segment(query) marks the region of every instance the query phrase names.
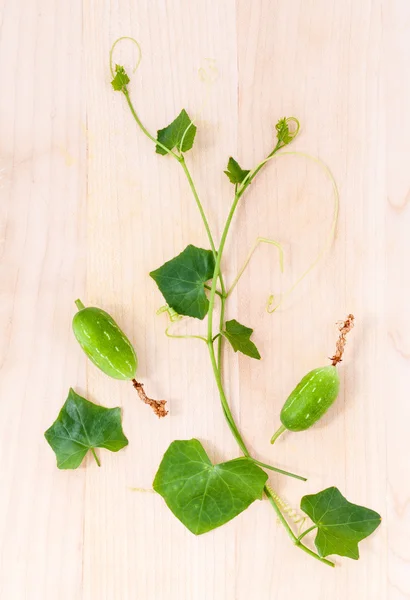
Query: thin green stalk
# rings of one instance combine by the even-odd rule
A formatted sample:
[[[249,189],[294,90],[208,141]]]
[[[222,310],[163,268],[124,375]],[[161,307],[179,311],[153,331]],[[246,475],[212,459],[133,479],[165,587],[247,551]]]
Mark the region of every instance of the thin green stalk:
[[[223,340],[224,342],[223,336],[219,333],[217,348],[217,359],[218,369],[222,378],[222,362]],[[226,295],[225,298],[222,298],[221,303],[220,314],[219,329],[220,333],[223,330],[225,322],[225,313]]]
[[[320,557],[319,555],[300,542],[295,542],[295,545],[309,555],[313,557],[321,562],[326,565],[334,568],[335,567],[335,563],[325,558]]]
[[[286,427],[283,425],[281,425],[278,429],[273,435],[270,441],[271,445],[272,444],[277,440],[280,435],[286,431]]]
[[[170,327],[167,327],[165,331],[165,335],[170,338],[177,339],[200,339],[206,343],[209,341],[204,336],[198,335],[183,335],[171,334],[169,331]]]
[[[75,305],[76,303],[77,308],[79,311],[84,309],[85,307],[81,300],[80,299],[76,299],[78,300],[75,300]]]
[[[238,196],[238,200],[241,197],[256,176],[263,167],[282,147],[278,141],[278,143],[269,155],[252,171],[247,175],[239,188],[235,190],[235,195]]]
[[[210,227],[208,222],[201,202],[194,183],[192,177],[188,168],[186,164],[184,156],[182,154],[178,159],[183,169],[194,197],[204,225],[208,238],[211,248],[216,257],[216,249]]]
[[[198,194],[193,180],[189,170],[186,164],[183,154],[181,154],[178,160],[182,167],[186,176],[195,200],[202,219],[215,260],[216,260],[217,256],[216,248],[210,228],[208,221]],[[225,297],[226,293],[224,282],[223,278],[222,273],[219,273],[219,279],[221,287],[221,292],[216,292],[221,298]],[[209,286],[204,286],[209,289]]]
[[[221,240],[216,259],[209,300],[208,319],[208,340],[212,343],[213,331],[213,314],[215,299],[217,283],[219,276],[223,252],[231,223],[241,195],[239,191],[235,196],[235,197],[228,215],[227,220],[222,235]]]
[[[225,298],[224,294],[221,292],[217,290],[216,291],[215,293],[222,299]],[[206,284],[204,286],[205,289],[211,290],[211,287]]]
[[[246,269],[255,251],[258,247],[260,243],[264,243],[273,245],[278,248],[279,252],[279,261],[281,272],[283,272],[283,250],[281,244],[277,241],[262,237],[258,237],[255,242],[248,254],[243,265],[226,293],[226,297],[228,298],[238,283]]]
[[[283,515],[272,494],[268,486],[265,486],[264,491],[269,501],[277,514],[278,517],[291,539],[295,542],[297,541],[297,538],[286,520]]]
[[[290,477],[303,481],[307,481],[307,478],[301,476],[279,468],[273,466],[262,462],[252,457],[250,457],[253,462],[259,466],[266,469],[271,470]]]
[[[97,456],[94,448],[91,448],[91,451],[98,466],[101,467],[101,465],[100,461]]]
[[[318,526],[317,525],[313,525],[299,535],[298,539],[299,541],[305,536],[312,531],[316,529],[317,529]]]
[[[173,156],[179,161],[179,157],[173,151],[169,149],[155,138],[145,127],[139,118],[137,113],[130,98],[128,90],[125,85],[122,91],[125,97],[130,110],[134,119],[141,130],[147,137],[157,145],[162,148],[165,152]]]
[[[245,457],[250,457],[249,452],[235,423],[228,404],[224,390],[223,385],[218,367],[214,349],[212,339],[208,341],[208,347],[212,366],[220,397],[223,410],[225,416],[229,427]]]
[[[233,216],[240,198],[261,169],[274,155],[281,147],[279,143],[278,143],[273,150],[264,161],[263,161],[252,171],[247,176],[241,186],[235,185],[235,198],[228,217],[222,236],[216,263],[219,259],[218,269],[215,264],[214,276],[217,271],[217,276],[221,278],[220,267],[223,251]],[[223,340],[222,337],[218,340],[218,367],[221,368],[222,364],[222,356]],[[225,303],[225,299],[222,298],[220,318],[220,325],[219,330],[222,331],[224,325]],[[208,339],[209,337],[209,328],[212,332],[212,313],[210,309],[208,315]],[[231,292],[233,288],[227,294],[222,284],[222,280],[220,278],[222,291],[226,297]],[[216,284],[214,293],[216,293]],[[209,315],[211,315],[211,319],[209,320]],[[212,294],[212,287],[211,289],[211,296]]]

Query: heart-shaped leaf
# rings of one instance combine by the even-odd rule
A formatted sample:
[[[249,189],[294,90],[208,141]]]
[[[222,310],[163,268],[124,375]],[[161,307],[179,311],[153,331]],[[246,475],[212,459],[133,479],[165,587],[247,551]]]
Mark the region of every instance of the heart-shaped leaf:
[[[191,532],[197,535],[210,531],[226,523],[242,512],[256,499],[261,499],[264,486],[268,475],[250,460],[244,457],[215,465],[212,464],[201,443],[195,439],[172,442],[165,453],[153,483],[154,490],[162,496],[173,513]]]
[[[250,339],[253,332],[253,329],[244,326],[234,319],[233,320],[227,321],[225,325],[226,329],[221,333],[230,343],[235,352],[238,351],[248,356],[259,360],[261,357],[255,344]]]
[[[378,513],[370,509],[349,502],[336,487],[330,487],[316,494],[304,496],[301,501],[301,508],[312,520],[318,527],[315,544],[320,556],[325,557],[331,554],[335,554],[355,559],[359,558],[358,543],[372,533],[380,524],[381,518]]]
[[[57,467],[61,469],[74,469],[79,466],[90,449],[99,465],[99,462],[93,448],[105,448],[115,453],[127,445],[128,441],[123,432],[121,421],[121,408],[110,409],[96,405],[77,394],[70,388],[68,396],[55,422],[45,433],[46,439],[56,454],[57,460]]]
[[[149,274],[155,281],[169,306],[179,314],[203,319],[207,313],[209,305],[209,301],[205,293],[204,284],[212,278],[215,265],[214,257],[212,251],[198,248],[190,244],[183,252]]]

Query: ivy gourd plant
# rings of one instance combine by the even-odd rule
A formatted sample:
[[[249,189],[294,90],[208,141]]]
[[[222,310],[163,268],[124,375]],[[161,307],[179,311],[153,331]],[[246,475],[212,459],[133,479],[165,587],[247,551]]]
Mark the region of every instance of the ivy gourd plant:
[[[172,323],[188,317],[202,321],[206,318],[206,328],[202,335],[188,336],[174,336],[166,330],[170,337],[194,337],[206,343],[223,413],[243,456],[220,464],[213,465],[202,445],[197,439],[173,441],[166,451],[154,480],[153,489],[161,495],[172,512],[190,531],[197,535],[210,531],[228,522],[264,495],[270,503],[293,543],[309,555],[327,565],[335,566],[326,556],[333,554],[359,559],[358,543],[378,527],[382,518],[373,510],[350,503],[335,486],[302,498],[300,506],[305,516],[291,519],[294,512],[279,497],[268,483],[267,469],[300,479],[304,478],[261,462],[252,457],[233,417],[225,390],[221,367],[225,339],[234,351],[259,360],[261,355],[252,339],[253,330],[236,319],[225,320],[226,303],[258,244],[262,242],[273,244],[278,248],[282,266],[282,248],[277,242],[263,238],[257,239],[242,268],[231,285],[227,286],[221,265],[232,221],[242,199],[262,168],[295,139],[299,132],[299,122],[295,117],[281,118],[276,124],[276,137],[272,149],[257,166],[244,170],[235,158],[229,157],[225,173],[233,186],[233,199],[220,240],[216,243],[184,155],[193,148],[198,129],[184,108],[169,125],[158,130],[156,135],[149,132],[142,122],[131,99],[128,87],[130,79],[124,67],[113,63],[113,52],[118,40],[111,49],[110,62],[113,89],[123,95],[138,127],[153,143],[158,154],[175,160],[183,170],[202,220],[210,248],[203,249],[189,244],[181,253],[150,273],[167,303],[159,312],[167,312]],[[282,426],[271,441],[286,430],[303,431],[315,423],[337,397],[338,379],[336,368],[344,349],[346,333],[353,327],[353,314],[340,327],[341,333],[331,365],[310,372],[290,396],[281,414]],[[316,530],[316,552],[304,544],[303,537]],[[297,534],[288,519],[304,524],[309,517],[312,525]],[[214,310],[218,301],[220,310],[219,323],[214,323]]]
[[[301,515],[281,499],[268,483],[267,470],[306,481],[303,477],[259,461],[252,457],[233,417],[225,391],[221,367],[225,340],[232,349],[256,360],[262,358],[252,338],[253,329],[235,319],[225,320],[226,304],[259,243],[271,244],[278,248],[281,268],[283,264],[282,248],[277,241],[258,237],[236,278],[227,287],[221,267],[224,250],[234,215],[250,185],[264,166],[294,140],[299,132],[299,122],[295,117],[283,118],[276,123],[276,139],[268,156],[252,169],[243,169],[233,157],[229,157],[225,173],[233,186],[233,199],[220,240],[216,244],[184,155],[194,147],[197,128],[185,109],[167,126],[151,134],[143,124],[131,100],[128,86],[130,79],[123,66],[113,66],[113,51],[119,40],[128,39],[135,43],[141,56],[139,45],[133,38],[119,38],[111,48],[110,63],[113,89],[123,95],[138,127],[153,143],[157,154],[175,159],[185,174],[208,238],[209,249],[189,245],[179,254],[150,273],[167,303],[158,313],[167,313],[172,324],[165,329],[168,336],[199,339],[207,345],[210,362],[225,419],[243,455],[219,464],[212,464],[205,449],[197,439],[173,441],[166,451],[153,481],[154,490],[161,495],[172,512],[193,534],[200,535],[223,525],[245,510],[256,500],[266,497],[294,544],[310,556],[329,566],[335,565],[326,557],[333,554],[359,559],[358,543],[369,535],[380,525],[381,517],[376,511],[349,502],[335,486],[301,498]],[[56,454],[59,468],[77,468],[90,449],[99,465],[94,448],[105,448],[116,452],[129,443],[122,430],[120,408],[108,409],[94,405],[71,391],[56,421],[46,432],[46,438]],[[347,333],[353,328],[354,316],[350,315],[340,325],[340,335],[330,365],[319,367],[305,375],[286,401],[280,415],[282,424],[271,439],[272,443],[286,431],[302,432],[314,425],[337,398],[339,387],[338,365],[344,352]],[[142,400],[150,405],[159,417],[166,416],[165,401],[150,400],[135,379],[137,360],[131,344],[109,315],[100,309],[92,308],[92,315],[97,315],[97,323],[75,324],[74,331],[87,355],[107,374],[122,379],[131,379]],[[169,330],[173,323],[187,317],[206,322],[206,330],[200,335],[172,335]],[[332,240],[337,219],[338,197],[336,184],[328,169],[321,163],[333,183],[336,198],[335,213],[331,233]],[[304,544],[304,537],[315,531],[316,552]],[[217,301],[220,305],[219,324],[214,324],[214,311]],[[275,311],[271,297],[268,302],[267,312]],[[115,348],[111,347],[105,338],[114,340]],[[301,530],[309,518],[313,524]],[[295,533],[294,524],[299,524],[299,530]]]

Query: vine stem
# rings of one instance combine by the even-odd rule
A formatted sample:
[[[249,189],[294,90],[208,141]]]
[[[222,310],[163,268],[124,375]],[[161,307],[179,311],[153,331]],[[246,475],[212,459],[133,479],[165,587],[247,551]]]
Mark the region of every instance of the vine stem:
[[[208,346],[213,372],[219,393],[223,411],[229,427],[239,446],[244,455],[249,458],[250,454],[239,432],[235,423],[229,407],[225,393],[221,376],[218,366],[212,339],[208,340]]]
[[[226,223],[223,231],[219,248],[216,259],[209,300],[208,317],[208,343],[212,344],[213,332],[213,314],[215,299],[217,283],[220,271],[222,256],[230,226],[241,195],[239,192],[237,192],[228,215]],[[225,299],[222,299],[222,304],[225,305]],[[213,345],[212,350],[213,352]]]
[[[216,249],[210,227],[207,219],[193,180],[189,170],[186,164],[185,159],[182,154],[178,159],[185,174],[194,197],[204,225],[208,238],[210,245],[215,257],[216,257]],[[222,289],[223,294],[225,289]]]
[[[217,253],[216,248],[207,218],[190,172],[186,164],[183,154],[182,154],[177,158],[182,167],[187,179],[193,195],[202,220],[207,234],[208,240],[210,244],[215,260],[217,259]],[[223,276],[220,271],[218,276],[221,288],[221,292],[214,291],[223,299],[226,295],[226,291],[224,283]]]
[[[122,92],[125,97],[130,110],[134,119],[141,130],[149,139],[157,145],[161,147],[165,152],[174,156],[178,161],[179,159],[177,154],[170,150],[164,145],[155,138],[145,127],[141,121],[136,111],[130,98],[128,90],[126,86],[123,86]]]
[[[126,85],[122,90],[132,115],[141,131],[153,142],[161,147],[167,154],[171,155],[181,164],[193,194],[205,228],[211,248],[215,258],[215,265],[209,299],[207,343],[213,370],[220,396],[223,412],[229,427],[240,448],[245,456],[256,462],[251,456],[233,418],[225,393],[222,378],[222,362],[223,336],[219,336],[218,343],[217,358],[215,354],[213,334],[213,313],[217,291],[217,282],[220,281],[221,289],[221,295],[220,326],[219,331],[223,330],[225,312],[226,294],[223,277],[220,267],[224,248],[232,220],[240,198],[257,174],[282,146],[279,142],[265,160],[260,163],[255,169],[250,172],[240,186],[235,186],[235,196],[222,235],[220,245],[217,252],[207,218],[190,173],[182,154],[177,154],[158,141],[145,127],[139,118],[131,100]],[[334,566],[332,562],[321,557],[302,544],[293,532],[272,495],[267,485],[264,489],[265,494],[272,505],[279,519],[294,543],[307,553],[327,565]],[[112,60],[112,48],[110,56],[110,67],[113,75]],[[95,452],[93,451],[94,459],[100,464]]]
[[[220,396],[223,411],[229,427],[243,453],[246,457],[251,458],[250,454],[244,441],[237,427],[230,409],[225,393],[220,369],[218,365],[221,363],[222,346],[218,345],[218,361],[217,361],[213,344],[213,315],[217,284],[220,272],[222,257],[232,220],[241,197],[256,175],[266,162],[262,162],[248,176],[239,189],[235,187],[235,196],[226,221],[216,259],[209,300],[208,317],[208,348],[214,375]],[[295,545],[299,547],[305,552],[328,566],[334,566],[334,563],[320,556],[302,544],[292,530],[281,511],[267,485],[265,485],[264,492],[275,511],[280,521]],[[221,314],[224,314],[226,298],[221,298]],[[278,144],[269,156],[270,159],[280,148]]]
[[[229,427],[233,435],[245,457],[249,458],[253,462],[258,465],[276,472],[301,480],[306,481],[305,478],[295,474],[261,462],[253,458],[250,454],[232,416],[224,389],[220,370],[219,370],[212,339],[208,344],[208,345],[212,366],[220,397],[223,411]]]
[[[147,129],[143,124],[138,115],[130,97],[127,87],[125,85],[122,90],[132,115],[138,126],[145,135],[153,142],[178,161],[184,172],[195,200],[198,209],[215,259],[216,261],[217,255],[216,248],[210,228],[209,223],[206,216],[192,177],[184,158],[183,154],[177,154],[173,151],[169,149],[155,138]],[[221,287],[221,297],[225,296],[226,292],[222,273],[219,273],[219,279]]]

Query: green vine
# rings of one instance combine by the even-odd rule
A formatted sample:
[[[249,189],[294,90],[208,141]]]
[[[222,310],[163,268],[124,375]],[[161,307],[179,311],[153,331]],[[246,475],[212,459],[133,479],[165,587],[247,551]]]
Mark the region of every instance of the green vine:
[[[222,524],[243,510],[263,491],[293,543],[307,554],[329,566],[334,566],[333,562],[328,560],[317,541],[318,554],[300,541],[319,526],[315,524],[296,536],[285,515],[292,516],[285,504],[267,482],[266,469],[304,480],[304,478],[259,461],[252,457],[233,417],[225,391],[222,370],[224,339],[228,340],[234,349],[257,359],[261,356],[250,338],[253,330],[235,321],[225,321],[226,303],[260,243],[270,244],[278,248],[280,266],[283,271],[283,250],[279,242],[267,238],[259,237],[250,251],[243,266],[229,288],[226,288],[221,266],[225,248],[233,219],[243,196],[260,171],[278,155],[296,155],[303,156],[318,163],[332,182],[335,198],[335,206],[331,228],[324,247],[310,267],[292,287],[289,294],[318,262],[334,238],[338,215],[339,197],[335,181],[329,169],[320,160],[300,152],[280,152],[295,140],[300,130],[299,121],[294,117],[280,119],[276,125],[276,142],[272,151],[253,169],[244,171],[231,156],[225,173],[234,185],[233,199],[218,247],[215,243],[210,226],[184,155],[192,147],[196,133],[195,125],[184,109],[173,122],[153,136],[143,124],[131,100],[128,88],[129,78],[123,66],[113,65],[113,51],[120,40],[116,40],[110,52],[110,67],[113,78],[112,85],[114,90],[122,92],[137,126],[155,145],[157,153],[170,156],[179,163],[186,177],[205,229],[210,247],[209,251],[189,246],[178,256],[151,273],[168,304],[157,312],[167,312],[172,325],[186,316],[207,320],[206,335],[174,335],[167,327],[166,336],[177,338],[196,338],[206,342],[213,373],[218,390],[223,413],[230,430],[243,454],[243,458],[213,466],[201,444],[197,440],[173,442],[164,456],[154,482],[154,489],[160,493],[176,516],[194,533],[202,533]],[[183,469],[186,463],[199,470],[199,482],[208,478],[203,494],[201,508],[195,505],[195,495],[188,501],[189,511],[182,509],[180,495],[190,489],[182,487],[177,496],[172,477]],[[222,517],[216,514],[201,520],[201,513],[211,480],[214,486],[214,494],[222,494],[221,481],[236,495],[239,510],[233,509]],[[247,495],[236,479],[238,472],[242,473],[241,477],[252,483],[252,493]],[[319,500],[336,497],[335,487],[316,494]],[[221,305],[218,329],[214,332],[214,311],[217,299]],[[273,306],[273,296],[268,301],[268,311],[273,312],[279,305]],[[193,480],[184,471],[177,481]],[[308,505],[305,511],[315,522],[316,514],[310,514]],[[355,548],[345,555],[355,558]],[[141,57],[140,45],[133,39],[139,50],[138,67]],[[361,508],[351,504],[341,497],[350,507]],[[298,522],[303,524],[307,517],[302,517]],[[301,501],[307,503],[308,495]],[[216,469],[219,477],[214,480]],[[185,458],[181,467],[181,456]]]

